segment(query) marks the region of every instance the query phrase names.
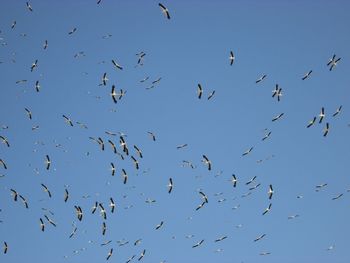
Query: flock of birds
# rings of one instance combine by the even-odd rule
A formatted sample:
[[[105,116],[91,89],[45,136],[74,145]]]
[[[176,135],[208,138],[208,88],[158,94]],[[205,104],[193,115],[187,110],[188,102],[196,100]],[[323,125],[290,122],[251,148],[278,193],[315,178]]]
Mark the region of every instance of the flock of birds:
[[[88,137],[91,141],[97,144],[101,151],[105,151],[106,147],[110,147],[113,153],[119,157],[121,161],[130,160],[137,172],[140,168],[140,163],[143,158],[143,152],[140,147],[135,144],[129,143],[127,135],[121,132],[116,132],[107,131],[105,132],[110,138],[106,140],[101,137]],[[98,201],[93,202],[93,205],[90,210],[77,204],[73,205],[75,214],[77,221],[83,221],[87,214],[94,214],[98,212],[103,220],[101,227],[101,235],[106,236],[108,219],[112,214],[117,213],[117,204],[113,197],[109,197],[108,204]],[[305,124],[306,128],[310,128],[317,123],[324,124],[323,135],[325,137],[330,133],[330,125],[328,120],[326,120],[326,112],[324,107],[322,107],[319,114],[313,117],[309,122]],[[50,214],[44,213],[38,220],[38,229],[43,232],[48,231],[48,226],[59,227],[53,218],[54,213],[45,209]],[[7,189],[14,202],[21,201],[26,209],[30,209],[30,204],[26,197],[15,189],[11,187]],[[116,104],[127,94],[127,90],[119,89],[119,91],[114,84],[111,87],[110,95],[112,102]],[[260,214],[264,216],[271,212],[274,189],[271,183],[266,188],[266,197],[268,201],[268,205]],[[193,210],[197,211],[204,208],[209,202],[209,197],[202,188],[197,190],[200,202]],[[253,176],[250,180],[242,184],[247,186],[249,191],[241,197],[243,198],[248,196],[262,184],[256,182],[257,176]],[[112,239],[101,244],[102,247],[109,246],[105,257],[106,261],[111,259],[115,250]],[[62,118],[67,125],[73,127],[77,124],[83,128],[88,129],[87,125],[80,122],[75,122],[67,114],[62,114]],[[326,64],[330,71],[333,71],[342,59],[334,54]],[[146,255],[147,250],[143,247],[138,254],[134,254],[124,262],[128,263],[134,260],[141,261]],[[272,98],[280,102],[283,96],[282,89],[277,83],[272,91]],[[201,161],[208,171],[212,171],[213,167],[213,163],[207,154],[202,154]],[[166,185],[168,194],[171,195],[175,186],[174,177],[169,177]],[[239,187],[241,182],[236,174],[232,174],[229,181],[233,188]],[[129,176],[125,168],[121,168],[121,183],[127,186]],[[44,166],[47,171],[51,171],[52,161],[48,153],[44,158]],[[159,7],[165,18],[170,20],[171,18],[168,8],[159,2]],[[55,198],[48,185],[41,183],[42,190],[44,191],[48,198]],[[141,52],[137,54],[137,66],[142,66],[147,53]],[[12,249],[11,245],[7,241],[3,241],[3,254],[11,253]],[[5,135],[0,135],[0,139],[4,147],[11,148],[11,143]],[[63,202],[68,203],[71,199],[68,185],[64,190]],[[102,76],[99,86],[107,86],[109,79],[106,71]],[[110,161],[110,170],[111,176],[116,176],[118,165]],[[197,95],[198,99],[202,99],[204,95],[204,89],[199,82],[197,88]],[[115,69],[121,71],[125,68],[118,63],[115,58],[110,61]],[[6,171],[12,168],[7,165],[5,158],[1,157],[0,160],[1,168]],[[29,68],[30,72],[34,72],[39,66],[39,62],[36,58]],[[234,65],[236,57],[233,51],[229,51],[229,65]],[[78,232],[78,226],[74,222],[72,231],[68,237],[70,239],[74,237]],[[190,161],[184,160],[182,164],[183,167],[197,168],[197,166]],[[196,248],[200,247],[206,242],[203,238],[193,243],[192,248]],[[342,104],[330,115],[334,118],[340,114],[342,109]],[[162,79],[157,77],[147,89],[153,89]],[[252,241],[257,242],[265,238],[267,234],[263,233],[256,236]],[[214,239],[215,243],[221,242],[229,238],[227,234]],[[146,131],[152,141],[156,142],[157,138],[155,132]],[[267,77],[266,73],[254,81],[257,84],[263,82]],[[301,79],[305,81],[312,76],[312,70],[309,70]],[[207,100],[213,99],[216,90],[212,90],[207,93]],[[272,123],[279,120],[284,116],[283,112],[271,119]],[[255,148],[251,147],[242,153],[242,157],[249,155]],[[41,89],[39,80],[37,80],[34,87],[35,91],[39,93]],[[32,120],[33,115],[30,109],[26,107],[25,111],[29,119]],[[260,141],[264,141],[270,137],[272,131],[266,130],[265,136]],[[164,226],[165,222],[161,221],[155,226],[155,230],[159,230]],[[326,183],[315,186],[317,192],[328,185]],[[124,246],[130,242],[127,240],[118,240],[119,246]],[[176,149],[179,150],[188,147],[187,143],[177,145]],[[28,1],[26,4],[28,11],[35,12],[32,6]],[[45,40],[43,46],[44,51],[50,46],[48,40]],[[141,238],[132,242],[135,247],[141,244]],[[157,201],[149,197],[145,202],[151,204]],[[271,255],[270,251],[264,251],[259,254],[262,256]],[[67,33],[70,35],[74,34],[77,30],[76,26]],[[16,81],[16,84],[27,83],[26,79]],[[342,197],[343,193],[332,198],[332,200],[336,200]],[[296,214],[288,217],[288,219],[294,219],[300,216]],[[75,57],[84,56],[84,52],[78,52]],[[16,27],[17,22],[15,20],[11,26],[12,30]],[[9,126],[3,125],[1,130],[6,131]],[[147,81],[150,77],[146,77],[140,81],[142,83]],[[36,130],[40,126],[33,126],[31,130]],[[1,155],[6,155],[4,148],[1,151]],[[218,202],[223,202],[227,199],[223,198],[218,200]],[[194,236],[189,234],[186,238],[191,238]],[[222,252],[222,249],[218,249],[214,252]],[[97,2],[98,6],[103,1],[99,0]],[[107,35],[102,38],[108,38],[112,35]],[[113,141],[113,138],[117,138],[118,142]],[[331,245],[328,250],[334,249]],[[239,206],[232,208],[236,210]],[[5,41],[1,45],[6,45]],[[216,196],[220,196],[219,192]]]

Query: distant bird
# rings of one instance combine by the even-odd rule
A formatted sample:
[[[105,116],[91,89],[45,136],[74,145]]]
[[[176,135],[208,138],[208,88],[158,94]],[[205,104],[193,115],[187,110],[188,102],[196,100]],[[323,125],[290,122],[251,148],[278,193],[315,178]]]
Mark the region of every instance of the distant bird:
[[[31,68],[31,72],[33,72],[33,70],[37,67],[38,63],[38,62],[37,58],[34,63],[32,63],[30,70]]]
[[[251,191],[256,189],[262,184],[259,183],[255,185],[248,189]]]
[[[332,115],[333,117],[337,116],[340,112],[342,108],[342,105],[340,105],[336,110],[336,112]]]
[[[295,215],[288,216],[288,218],[289,220],[294,219],[300,216],[297,214]]]
[[[49,223],[55,227],[56,227],[56,224],[53,222],[55,221],[53,221],[46,215],[44,215],[44,216]]]
[[[211,162],[206,155],[201,156],[203,157],[202,161],[207,167],[209,171],[210,171],[212,167],[211,168],[212,164]]]
[[[106,260],[109,260],[113,253],[113,248],[111,248],[107,256]]]
[[[235,175],[236,174],[232,174],[231,180],[230,180],[233,185],[233,187],[236,187],[238,181]]]
[[[80,206],[74,206],[75,208],[77,217],[79,221],[82,221],[83,216],[83,212]]]
[[[310,70],[302,77],[302,80],[304,80],[308,78],[311,74],[311,73],[314,71]]]
[[[198,247],[202,245],[204,241],[204,239],[202,239],[202,240],[193,245],[192,248],[194,248]]]
[[[248,185],[252,183],[257,177],[258,176],[256,176],[252,177],[247,183],[246,181],[246,185]]]
[[[4,144],[8,147],[10,147],[10,145],[8,141],[8,139],[3,136],[0,135],[0,138],[3,144]]]
[[[115,144],[110,140],[108,140],[109,144],[111,145],[112,149],[115,154],[117,153],[117,150]]]
[[[326,137],[328,135],[330,127],[329,129],[329,124],[327,121],[325,128],[323,130],[323,136]]]
[[[136,160],[132,155],[131,158],[133,161],[134,165],[137,171],[139,168],[139,164],[138,160]]]
[[[316,191],[318,192],[319,191],[328,185],[328,183],[324,183],[322,184],[316,185]]]
[[[153,141],[156,141],[156,137],[154,133],[152,132],[147,132],[150,136]]]
[[[77,28],[75,27],[71,29],[68,34],[71,35],[77,31]]]
[[[335,53],[332,58],[331,58],[327,64],[327,66],[330,66],[329,70],[332,71],[332,69],[336,67],[338,62],[342,59],[340,57],[338,58],[337,59]]]
[[[317,118],[315,116],[313,119],[309,121],[308,125],[305,127],[309,128],[313,125],[314,125],[315,122]]]
[[[138,257],[138,261],[139,261],[145,256],[146,250],[144,249],[141,253],[139,259]]]
[[[156,227],[155,229],[157,230],[161,228],[163,226],[164,222],[162,220]]]
[[[40,227],[42,232],[44,232],[45,228],[45,225],[42,219],[43,218],[38,219],[40,220]]]
[[[41,88],[39,81],[36,81],[35,86],[36,92],[40,92],[40,86]]]
[[[102,77],[102,83],[105,87],[106,85],[108,80],[107,75],[107,73],[105,72]]]
[[[343,196],[343,193],[340,194],[332,198],[332,200],[336,200]]]
[[[13,190],[15,189],[10,189],[11,193],[12,197],[13,195],[14,201],[17,201],[18,199],[18,195],[17,191]]]
[[[271,202],[267,208],[266,208],[262,214],[263,215],[264,215],[270,211],[272,205]]]
[[[214,95],[215,94],[215,90],[214,90],[209,94],[207,99],[210,100]]]
[[[139,239],[134,242],[134,246],[136,246],[141,243],[142,239]]]
[[[254,239],[254,242],[256,242],[260,240],[266,236],[266,234],[263,234]]]
[[[98,137],[97,142],[101,147],[101,150],[104,151],[104,142],[102,138],[100,137]]]
[[[223,236],[218,238],[213,242],[219,242],[224,240],[228,237],[227,236]]]
[[[264,75],[263,75],[254,82],[257,84],[264,80],[267,76],[265,73]]]
[[[125,170],[126,169],[122,169],[123,184],[126,184],[128,179],[128,176]]]
[[[49,155],[46,155],[46,159],[45,162],[46,166],[46,170],[49,170],[51,165],[51,161]]]
[[[91,213],[94,214],[98,207],[98,202],[95,202],[94,207],[93,205]]]
[[[231,67],[232,66],[235,60],[235,56],[233,52],[234,51],[230,51],[230,55],[229,58]]]
[[[75,226],[72,232],[69,237],[70,238],[72,238],[75,234],[77,230],[77,226],[76,228]]]
[[[319,123],[322,123],[322,119],[323,120],[325,116],[325,111],[323,106],[321,109],[321,111],[319,115],[318,115],[320,119],[319,118]]]
[[[110,202],[109,206],[111,209],[111,213],[115,213],[114,212],[116,206],[114,201],[112,197],[110,198]]]
[[[114,103],[118,103],[117,102],[116,96],[117,94],[115,90],[115,85],[112,85],[112,89],[110,95],[110,97],[111,95],[114,102]]]
[[[123,70],[123,67],[116,62],[116,61],[112,59],[112,61],[111,59],[112,63],[117,69],[122,70]]]
[[[45,40],[43,47],[43,48],[45,51],[48,47],[48,40]]]
[[[253,149],[255,147],[252,147],[250,148],[241,155],[243,156],[248,155]]]
[[[168,193],[170,194],[173,188],[173,182],[172,178],[169,178],[169,182],[167,186],[168,188]]]
[[[69,193],[67,189],[65,189],[64,200],[64,202],[67,202],[69,198]]]
[[[25,198],[21,195],[19,195],[20,198],[27,209],[29,208],[28,203]]]
[[[273,193],[274,195],[274,191],[272,186],[270,183],[268,193],[269,199],[272,199]]]
[[[161,9],[163,13],[167,18],[167,19],[171,19],[170,18],[169,10],[162,4],[160,3],[158,4]]]
[[[105,209],[102,204],[103,203],[99,203],[100,211],[101,216],[104,218],[105,221],[107,218],[107,214]]]
[[[116,169],[115,168],[115,164],[114,166],[113,162],[110,163],[111,168],[110,169],[112,173],[112,176],[116,175],[115,174]]]
[[[202,94],[203,92],[203,90],[200,83],[199,85],[198,83],[197,88],[197,94],[199,99],[201,99]]]
[[[11,29],[15,29],[14,28],[16,25],[16,21],[13,21],[12,26],[11,24]]]
[[[271,134],[271,131],[269,131],[269,132],[265,134],[265,135],[262,139],[262,141],[266,140]]]
[[[50,199],[52,197],[51,193],[47,186],[42,183],[41,182],[41,186],[42,186],[44,191],[47,192],[47,193]]]
[[[73,123],[71,119],[65,115],[62,115],[62,116],[65,120],[66,123],[73,127]]]
[[[189,145],[187,144],[183,144],[176,146],[177,149],[181,149],[186,147]]]
[[[207,202],[208,204],[208,198],[206,194],[201,191],[199,191],[199,193],[206,204]]]
[[[276,121],[281,118],[284,114],[285,113],[282,113],[278,115],[272,119],[272,122]]]
[[[196,209],[196,211],[202,208],[206,203],[205,201],[201,203]]]
[[[27,108],[25,108],[25,110],[30,120],[32,119],[32,115],[31,111]]]
[[[26,7],[27,5],[28,10],[32,12],[33,10],[33,9],[29,2],[26,2]]]
[[[105,235],[107,228],[105,221],[104,223],[103,221],[102,226],[102,235]]]
[[[272,253],[270,252],[261,252],[259,255],[264,256],[269,255]]]
[[[7,242],[4,241],[3,251],[5,255],[6,254],[8,250],[8,246]]]

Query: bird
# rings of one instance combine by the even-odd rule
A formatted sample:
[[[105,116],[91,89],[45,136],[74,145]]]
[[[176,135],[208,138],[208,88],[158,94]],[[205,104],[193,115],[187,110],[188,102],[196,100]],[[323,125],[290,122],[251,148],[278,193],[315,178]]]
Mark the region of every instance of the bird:
[[[323,130],[323,136],[326,137],[328,135],[330,127],[329,129],[329,124],[327,121],[325,128]]]
[[[43,47],[43,48],[45,51],[48,47],[48,40],[45,40]]]
[[[117,69],[122,70],[123,70],[123,67],[116,62],[116,61],[112,59],[112,61],[111,59],[112,63]]]
[[[139,169],[139,165],[138,160],[136,160],[132,155],[131,158],[133,161],[134,165],[137,171]]]
[[[107,229],[106,224],[104,221],[102,224],[102,235],[105,235],[106,229]]]
[[[46,166],[46,170],[49,170],[51,165],[51,161],[49,155],[46,155],[46,159],[45,162]]]
[[[25,198],[21,195],[19,195],[20,198],[27,209],[29,208],[28,204]]]
[[[208,198],[206,194],[201,191],[199,191],[199,193],[206,204],[207,202],[208,204]]]
[[[106,85],[108,80],[107,75],[107,73],[105,72],[102,77],[102,83],[105,87]]]
[[[197,87],[197,91],[198,99],[202,99],[201,98],[203,91],[201,84],[198,84]]]
[[[319,123],[323,123],[322,122],[325,116],[325,111],[323,106],[321,109],[321,111],[319,115],[318,115],[320,119],[319,118]]]
[[[140,158],[143,158],[142,151],[135,145],[133,146]]]
[[[33,9],[29,2],[26,2],[26,5],[29,11],[33,12]]]
[[[202,245],[204,241],[204,239],[201,240],[192,246],[192,248],[194,248],[198,247]]]
[[[102,204],[103,203],[99,203],[100,211],[101,216],[104,218],[105,221],[107,218],[106,210],[105,209]]]
[[[107,256],[106,260],[109,260],[113,253],[113,248],[111,248]]]
[[[284,114],[285,113],[282,113],[278,115],[272,119],[272,122],[276,121],[281,118]]]
[[[158,4],[161,9],[163,13],[167,18],[167,19],[171,19],[170,18],[169,10],[162,4],[160,3]]]
[[[146,250],[144,249],[141,253],[139,259],[138,257],[138,261],[139,261],[145,256]]]
[[[173,182],[172,178],[169,178],[169,182],[167,186],[168,188],[168,193],[170,194],[172,192],[173,186]]]
[[[53,222],[55,221],[53,221],[46,215],[44,215],[44,216],[49,223],[55,227],[56,227],[56,224]]]
[[[70,238],[72,238],[75,234],[77,230],[77,226],[76,228],[75,226],[72,232],[69,237]]]
[[[8,250],[8,246],[7,242],[4,241],[3,252],[5,254],[6,254]]]
[[[134,242],[134,246],[136,246],[141,243],[142,239],[138,239]]]
[[[336,112],[332,115],[333,117],[337,116],[340,112],[342,108],[342,105],[340,105],[336,110]]]
[[[112,161],[110,164],[111,168],[110,169],[112,173],[112,177],[113,175],[114,177],[115,173],[116,170],[114,165]]]
[[[188,145],[186,142],[185,144],[181,144],[177,146],[176,145],[176,149],[181,149],[187,147]]]
[[[294,219],[300,216],[297,214],[293,215],[288,216],[288,218],[289,220]]]
[[[68,33],[70,35],[71,35],[78,30],[77,29],[76,27],[72,28]]]
[[[254,239],[254,242],[256,242],[260,240],[266,236],[266,234],[263,234]]]
[[[13,21],[12,26],[11,24],[11,29],[15,29],[13,28],[15,27],[17,22],[15,21],[17,20]]]
[[[112,197],[110,199],[110,204],[109,205],[111,208],[111,213],[115,213],[114,212],[116,206]]]
[[[0,135],[0,139],[1,139],[3,144],[4,144],[8,147],[10,147],[10,145],[8,141],[8,139],[3,136]]]
[[[37,80],[35,84],[35,86],[36,92],[40,92],[40,86],[41,88],[39,81]]]
[[[93,215],[98,207],[98,202],[96,201],[93,207],[92,208],[91,214],[92,213]]]
[[[45,225],[42,219],[43,218],[38,219],[40,220],[40,227],[42,232],[44,232],[45,228]]]
[[[31,111],[27,108],[25,108],[25,110],[30,120],[32,119],[32,115]]]
[[[205,201],[201,203],[196,209],[196,211],[202,208],[206,203]]]
[[[131,256],[126,262],[127,263],[129,263],[137,256],[135,255]]]
[[[51,193],[47,186],[42,183],[41,182],[41,186],[42,186],[44,191],[47,192],[47,193],[50,199],[52,197]]]
[[[274,195],[274,191],[272,186],[270,183],[268,193],[269,199],[272,199],[273,193]]]
[[[206,155],[202,155],[203,158],[202,161],[206,166],[207,164],[207,169],[210,171],[212,167],[211,161],[208,159]]]
[[[228,237],[227,236],[224,236],[220,237],[213,241],[215,242],[219,242],[224,240]]]
[[[269,255],[272,253],[270,252],[261,252],[259,255],[264,256]]]
[[[262,141],[266,140],[271,134],[272,133],[270,130],[269,132],[265,134],[265,135],[262,139]]]
[[[18,194],[16,190],[12,189],[10,189],[11,193],[12,197],[13,195],[14,201],[16,201],[18,200]]]
[[[73,123],[71,119],[65,115],[62,115],[62,116],[65,120],[66,123],[73,127]]]
[[[302,77],[302,80],[304,80],[308,78],[311,74],[311,73],[314,71],[310,70]]]
[[[233,52],[234,51],[230,51],[230,55],[229,58],[231,67],[232,66],[235,60],[235,56]]]
[[[315,116],[313,119],[309,121],[308,125],[305,127],[309,128],[313,125],[314,125],[315,122],[317,118]]]
[[[256,80],[255,83],[257,84],[264,80],[267,76],[265,73],[264,75],[263,75]]]
[[[128,176],[125,170],[126,169],[122,169],[123,184],[126,184],[128,179]]]
[[[67,189],[65,189],[64,200],[64,202],[67,202],[69,197],[69,193]]]
[[[336,200],[343,196],[343,193],[340,194],[332,198],[332,200]]]
[[[256,176],[252,177],[247,183],[246,181],[246,185],[248,185],[252,183],[257,177],[258,176]]]
[[[337,66],[337,64],[341,59],[340,57],[338,58],[337,59],[335,53],[332,58],[331,58],[327,64],[327,66],[330,66],[329,71],[332,71],[333,68]]]
[[[115,90],[115,85],[112,85],[112,89],[110,95],[110,97],[111,95],[114,102],[115,103],[117,103],[117,99],[116,96],[117,94]]]
[[[104,151],[104,142],[102,138],[100,137],[98,137],[97,142],[101,147],[101,150]]]
[[[243,156],[248,155],[253,149],[255,147],[252,147],[250,148],[241,155]]]
[[[76,210],[76,214],[79,221],[82,221],[83,216],[83,212],[80,206],[74,206],[75,210]]]
[[[259,183],[255,185],[250,188],[249,187],[249,191],[251,191],[256,189],[262,184]]]
[[[215,94],[215,90],[214,90],[209,94],[207,99],[210,100],[214,95]]]
[[[30,70],[31,68],[31,72],[33,72],[33,70],[37,67],[38,63],[38,62],[37,58],[34,63],[32,63]]]
[[[271,202],[267,208],[266,208],[262,214],[263,215],[264,215],[270,211],[272,205]]]
[[[157,230],[161,228],[162,227],[164,222],[162,220],[156,227],[155,229]]]
[[[235,175],[236,174],[232,174],[230,182],[233,184],[233,187],[236,187],[238,181]]]
[[[109,144],[111,145],[112,149],[115,154],[117,153],[117,150],[115,144],[110,140],[108,140]]]
[[[153,141],[156,141],[156,138],[154,133],[152,132],[148,132],[150,131],[146,132],[149,134]]]

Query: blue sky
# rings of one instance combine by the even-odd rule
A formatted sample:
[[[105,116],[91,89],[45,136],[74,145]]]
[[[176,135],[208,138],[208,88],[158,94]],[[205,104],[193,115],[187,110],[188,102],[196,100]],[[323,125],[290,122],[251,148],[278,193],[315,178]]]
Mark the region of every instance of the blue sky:
[[[8,242],[8,254],[0,254],[0,262],[17,262],[25,260],[40,262],[105,262],[110,248],[115,250],[109,262],[125,262],[134,254],[134,263],[145,248],[144,262],[332,262],[349,262],[348,242],[350,213],[347,205],[350,186],[348,157],[350,120],[348,105],[350,76],[348,72],[349,34],[349,3],[345,1],[172,1],[161,2],[169,9],[171,20],[166,19],[156,1],[118,1],[104,0],[98,5],[93,1],[46,1],[32,0],[33,13],[28,10],[25,1],[0,1],[0,70],[1,74],[0,119],[0,135],[8,139],[10,147],[0,143],[0,158],[6,162],[8,169],[0,168],[1,181],[0,196],[0,243]],[[105,131],[124,132],[130,153],[123,161],[112,152],[108,139],[114,141],[120,153],[119,136],[108,136]],[[126,91],[125,96],[115,105],[110,95],[112,84]],[[98,213],[91,214],[91,208],[96,201],[108,208],[106,221]],[[326,114],[324,121],[306,129],[308,122],[319,113],[323,106]],[[11,197],[10,189],[14,189],[28,200],[29,210]],[[341,59],[333,71],[329,71],[326,64],[335,53]],[[270,96],[277,82],[282,89],[283,95],[280,102]],[[47,214],[58,226],[54,227],[45,220],[45,231],[41,232],[39,222]],[[202,209],[194,210],[202,201],[199,188],[208,196],[209,201]],[[106,144],[104,152],[88,137],[102,138]],[[208,171],[201,161],[203,153],[212,161],[212,170]],[[246,183],[255,175],[259,188],[250,191]],[[82,207],[84,217],[81,222],[76,218],[75,205]],[[137,52],[146,52],[142,66],[137,66]],[[111,196],[118,207],[113,215],[108,206]],[[174,186],[171,195],[166,191],[169,178],[173,178]],[[105,71],[109,79],[106,86],[98,86]],[[122,184],[121,169],[129,174],[127,185]],[[181,166],[184,159],[193,162],[195,169]],[[230,181],[232,173],[238,177],[237,187],[233,188]],[[52,162],[50,170],[46,170],[45,157],[48,153]],[[48,186],[52,194],[52,199],[42,190],[41,183]],[[142,150],[144,158],[139,158],[132,146],[136,145]],[[75,122],[73,128],[64,121],[63,113]],[[139,160],[140,170],[134,168],[130,155]],[[268,199],[267,191],[271,183],[274,189],[272,200]],[[203,87],[202,99],[197,98],[197,83]],[[322,131],[328,121],[331,128],[326,138]],[[124,67],[117,71],[111,62],[112,58]],[[116,175],[111,177],[110,162],[116,165]],[[106,236],[102,235],[101,227],[104,220],[107,225]],[[307,80],[300,80],[308,70],[314,70]],[[236,57],[231,67],[229,59],[231,49]],[[68,202],[63,201],[66,186],[70,194]],[[265,216],[261,214],[271,202],[273,207]],[[191,247],[203,238],[205,243],[195,249]],[[31,72],[30,67],[37,58],[39,66]],[[335,117],[331,116],[341,104],[343,110]],[[268,76],[258,84],[254,83],[263,73]],[[32,121],[26,116],[25,107],[33,113]],[[152,89],[146,89],[159,77],[159,83]],[[329,184],[317,193],[315,185]],[[71,238],[72,224],[78,227],[76,234]],[[35,83],[39,79],[41,91],[35,92]],[[272,118],[281,113],[285,115],[273,123]],[[266,128],[272,135],[263,142]],[[258,242],[252,241],[263,233],[267,235]],[[148,135],[149,130],[156,135],[155,143]],[[221,236],[228,236],[222,242],[213,242]],[[187,143],[187,148],[175,149],[178,145]],[[252,147],[252,152],[242,158],[243,153]],[[214,89],[216,93],[209,101],[207,97]],[[145,203],[148,198],[157,200],[152,204]],[[154,229],[162,220],[164,225],[158,230]],[[100,245],[109,239],[113,241],[107,246]],[[130,241],[119,247],[118,240]],[[48,49],[43,49],[44,40],[48,40]],[[76,122],[84,123],[88,128],[81,128]],[[331,200],[339,194],[344,194],[338,200]],[[141,237],[141,245],[132,244]],[[84,52],[84,56],[74,57],[78,52]],[[287,219],[292,215],[300,215],[294,219]],[[28,80],[24,83],[15,84],[19,80]],[[67,33],[77,27],[73,35]],[[263,251],[271,255],[260,256]]]

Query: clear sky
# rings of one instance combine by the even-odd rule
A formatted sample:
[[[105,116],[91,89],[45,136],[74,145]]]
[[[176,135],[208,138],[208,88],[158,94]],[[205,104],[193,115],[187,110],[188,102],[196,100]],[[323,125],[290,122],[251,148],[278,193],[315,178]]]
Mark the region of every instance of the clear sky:
[[[146,252],[141,262],[186,262],[191,263],[230,262],[349,262],[350,180],[349,176],[350,122],[349,101],[350,1],[268,1],[202,1],[198,0],[161,2],[169,9],[170,19],[166,18],[156,1],[129,1],[103,0],[98,4],[94,1],[30,1],[31,11],[26,7],[26,1],[2,0],[0,4],[0,110],[0,135],[7,139],[10,145],[0,144],[0,158],[8,165],[6,170],[0,163],[0,245],[7,242],[8,252],[0,254],[0,262],[8,263],[23,262],[105,262],[109,251],[114,250],[108,262],[125,262],[134,255],[132,262],[137,262],[144,248]],[[111,96],[112,85],[127,92],[115,105]],[[92,215],[91,210],[95,202],[102,203],[108,213],[105,221],[100,214],[100,208]],[[30,206],[27,210],[19,198],[14,202],[10,189],[23,196]],[[129,157],[123,151],[118,132],[122,132],[129,149]],[[341,59],[331,72],[327,64],[334,54]],[[281,101],[271,97],[277,83],[282,90]],[[83,221],[78,220],[74,206],[80,206],[83,211]],[[112,140],[125,160],[113,152],[108,140]],[[196,212],[203,200],[199,191],[206,194],[209,202]],[[88,137],[101,138],[105,144],[105,150]],[[211,172],[202,161],[204,154],[211,160]],[[197,98],[197,86],[200,82],[203,90],[202,99]],[[117,208],[112,215],[109,205],[112,196]],[[232,173],[236,175],[238,182],[235,189],[230,181]],[[123,185],[122,168],[128,173],[128,182]],[[120,71],[111,64],[112,58],[124,68]],[[140,170],[135,169],[131,155],[139,161]],[[46,154],[52,159],[50,169],[46,169]],[[173,180],[173,191],[168,195],[169,177]],[[274,191],[271,201],[267,195],[270,183]],[[324,106],[325,116],[321,124],[318,116]],[[48,197],[41,184],[49,188],[53,198]],[[313,117],[318,117],[311,128],[305,128]],[[146,53],[139,65],[136,53]],[[323,137],[325,124],[329,122],[329,134]],[[106,86],[100,85],[105,72],[108,79]],[[195,167],[182,166],[184,160],[191,161]],[[134,145],[142,150],[143,159],[135,152]],[[235,54],[235,61],[230,65],[230,50]],[[73,123],[72,128],[61,115],[69,117]],[[69,190],[69,200],[64,202],[65,188]],[[102,222],[107,224],[106,234],[102,235]],[[43,233],[40,228],[40,217],[46,226]],[[111,172],[110,162],[115,164],[115,177]],[[316,193],[316,185],[328,184]],[[45,215],[56,223],[56,228],[47,221]],[[265,74],[266,78],[256,85],[255,81]],[[275,122],[270,121],[281,113],[285,114]],[[152,140],[147,132],[155,133],[156,141]],[[162,78],[151,90],[152,81]],[[40,85],[40,92],[35,91],[36,80]],[[38,64],[31,73],[31,67],[36,59]],[[28,117],[25,108],[32,112],[32,120]],[[76,225],[77,230],[73,238],[69,237]],[[199,247],[191,248],[201,240],[205,240]],[[271,211],[262,215],[271,202]],[[262,142],[263,137],[271,130],[271,135]],[[332,116],[342,104],[340,114]],[[308,79],[301,79],[311,69]],[[107,135],[106,131],[115,132],[116,136]],[[153,204],[145,203],[148,199],[156,200]],[[213,242],[223,236],[228,238],[218,242]],[[214,96],[208,101],[209,94],[215,90]],[[252,152],[242,156],[252,146]],[[137,239],[142,239],[141,243],[134,246]],[[155,229],[162,220],[162,228]],[[253,241],[265,233],[260,241]],[[256,176],[250,185],[245,184]],[[176,149],[184,143],[187,147]],[[45,39],[49,46],[44,49]]]

